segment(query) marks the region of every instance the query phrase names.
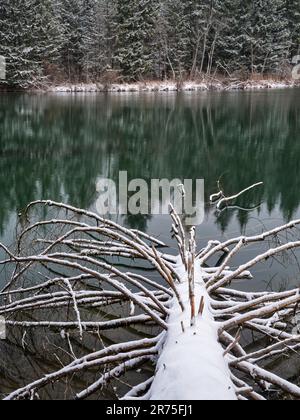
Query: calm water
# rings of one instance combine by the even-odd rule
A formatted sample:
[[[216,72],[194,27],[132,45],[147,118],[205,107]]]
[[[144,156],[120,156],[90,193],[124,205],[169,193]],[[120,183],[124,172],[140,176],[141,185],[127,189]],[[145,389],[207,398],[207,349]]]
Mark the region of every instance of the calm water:
[[[257,181],[264,181],[265,185],[239,200],[239,206],[250,208],[260,204],[259,209],[250,212],[240,211],[226,211],[219,218],[208,208],[205,222],[198,230],[199,247],[209,238],[217,238],[261,231],[263,225],[269,227],[300,216],[300,90],[283,90],[270,92],[189,94],[136,95],[38,96],[0,96],[0,239],[7,244],[13,241],[17,213],[29,202],[39,198],[65,201],[84,208],[92,208],[97,198],[96,183],[99,176],[107,176],[117,181],[119,170],[127,170],[129,178],[143,178],[150,182],[150,178],[205,178],[207,196],[215,191],[217,179],[222,176],[224,188],[228,194],[234,193]],[[119,222],[158,234],[169,243],[169,217],[129,217]],[[288,270],[273,265],[265,270],[269,277],[275,275],[279,281],[295,281],[295,274],[290,265]],[[264,287],[259,276],[257,287]],[[250,251],[245,257],[252,256]]]
[[[264,181],[264,186],[244,196],[238,203],[241,207],[258,208],[251,211],[229,210],[218,216],[207,205],[205,223],[198,228],[199,248],[209,239],[223,239],[244,233],[253,234],[300,216],[300,90],[285,90],[269,92],[237,93],[210,93],[175,95],[91,95],[87,96],[49,95],[32,96],[28,95],[1,95],[0,101],[0,240],[6,244],[13,243],[17,213],[30,201],[41,198],[64,201],[85,208],[93,208],[97,199],[96,182],[100,175],[117,180],[119,170],[127,170],[129,178],[143,178],[150,182],[151,178],[205,178],[207,198],[216,188],[216,182],[221,175],[224,188],[228,194],[235,193],[258,181]],[[299,285],[299,267],[296,256],[266,263],[255,268],[255,280],[238,285],[242,289],[261,290],[272,287],[277,289]],[[168,217],[131,217],[120,219],[122,223],[158,235],[173,247],[173,243],[169,240],[170,225]],[[242,252],[235,263],[247,260],[259,252],[257,247]]]

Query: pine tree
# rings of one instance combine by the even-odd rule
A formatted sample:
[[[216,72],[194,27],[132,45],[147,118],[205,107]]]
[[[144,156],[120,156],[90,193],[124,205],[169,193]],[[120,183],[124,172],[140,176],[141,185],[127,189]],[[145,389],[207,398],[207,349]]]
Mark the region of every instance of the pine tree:
[[[113,21],[115,13],[114,3],[110,0],[100,0],[96,1],[91,1],[86,7],[82,19],[83,30],[81,46],[83,55],[82,60],[82,67],[86,80],[98,80],[104,71],[112,67],[113,64],[112,59],[114,44]]]
[[[82,8],[81,24],[82,26],[81,30],[82,36],[79,43],[79,47],[82,54],[81,61],[81,65],[85,80],[89,81],[90,78],[97,79],[99,69],[101,66],[100,64],[103,58],[103,52],[101,47],[102,29],[100,20],[101,16],[98,9],[98,2],[86,0],[82,5],[84,9]]]
[[[216,49],[217,65],[226,75],[230,75],[239,74],[239,76],[246,76],[249,70],[248,55],[248,42],[251,42],[251,39],[247,38],[248,32],[247,34],[248,27],[247,27],[249,16],[249,2],[238,0],[224,0],[222,7],[221,18],[224,23],[223,33],[221,37],[219,37]]]
[[[172,0],[165,0],[161,8],[160,25],[160,40],[161,56],[164,68],[164,74],[167,78],[171,76],[175,78],[182,74],[185,69],[185,59],[187,47],[187,41],[188,37],[186,31],[186,25],[183,16],[184,5],[182,1]]]
[[[208,13],[209,9],[207,6],[207,2],[196,0],[182,0],[182,12],[180,36],[182,36],[182,48],[181,54],[184,68],[186,72],[194,74],[199,63],[199,61],[201,66],[201,58],[203,51],[205,39],[209,31]]]
[[[240,22],[241,34],[239,38],[241,41],[241,62],[253,73],[265,73],[278,71],[280,67],[288,58],[291,43],[289,25],[286,15],[285,0],[254,0],[248,4],[242,0]]]
[[[42,58],[43,66],[43,72],[47,79],[51,76],[52,66],[59,68],[59,62],[61,55],[61,47],[63,39],[63,34],[59,19],[59,0],[46,0],[40,1],[36,0],[33,2],[35,6],[34,10],[35,14],[34,19],[35,25],[33,30],[36,34],[36,48],[40,57]]]
[[[44,67],[46,62],[54,61],[58,56],[59,43],[58,36],[58,23],[50,0],[45,0],[42,2],[35,0],[2,0],[0,7],[0,54],[6,58],[7,70],[7,75],[6,84],[12,87],[26,88],[33,87],[38,87],[47,81]]]
[[[291,35],[292,44],[291,49],[291,57],[295,56],[300,54],[300,1],[298,0],[286,0],[287,18],[289,22],[289,24]]]
[[[155,21],[157,10],[157,4],[156,0],[116,0],[116,51],[114,57],[115,62],[120,68],[124,77],[128,80],[138,80],[145,76],[150,76],[153,72],[153,46],[155,26]]]
[[[203,52],[201,67],[200,68],[202,73],[205,69],[204,64],[206,64],[206,74],[210,76],[212,72],[213,68],[218,69],[220,65],[220,59],[222,55],[222,48],[227,48],[223,41],[226,33],[231,27],[233,18],[234,0],[211,0],[207,5],[207,1],[204,8],[205,14],[205,26]],[[232,49],[232,46],[228,47]]]
[[[167,22],[166,26],[165,43],[168,47],[168,60],[169,64],[173,69],[173,73],[183,73],[187,76],[194,76],[198,73],[208,72],[209,73],[213,63],[214,56],[221,31],[224,26],[224,21],[220,17],[222,2],[215,0],[183,0],[179,1],[167,0],[165,9],[166,13],[165,20]]]
[[[85,0],[61,0],[60,13],[60,21],[63,32],[63,42],[61,52],[61,63],[69,81],[80,81],[83,71],[82,64],[84,56],[82,45],[84,27],[83,22],[85,15],[84,13],[89,5]]]
[[[206,25],[205,6],[204,2],[197,0],[165,0],[165,14],[164,18],[165,36],[163,37],[166,48],[167,68],[171,69],[174,77],[188,76],[190,73],[194,73],[199,62],[201,63],[203,48],[204,34],[206,30]]]
[[[278,73],[290,57],[300,53],[300,0],[75,0],[1,0],[0,5],[0,53],[7,61],[7,85],[24,88],[42,85],[48,81],[51,70],[55,81],[55,69],[63,69],[64,79],[75,82],[103,80],[107,69],[119,69],[125,80],[139,80],[145,78],[173,78],[177,80],[202,74],[210,74],[214,71],[222,71],[227,74],[232,74],[237,70],[247,74]]]

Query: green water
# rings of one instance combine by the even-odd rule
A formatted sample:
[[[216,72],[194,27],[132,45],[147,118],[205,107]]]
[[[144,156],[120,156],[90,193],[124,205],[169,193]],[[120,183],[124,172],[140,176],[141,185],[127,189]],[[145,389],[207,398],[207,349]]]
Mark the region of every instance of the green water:
[[[242,231],[261,229],[260,222],[269,226],[299,216],[300,193],[300,90],[282,90],[247,93],[221,93],[142,95],[38,95],[0,95],[0,239],[8,244],[13,240],[15,216],[30,201],[41,198],[64,201],[85,208],[92,208],[97,198],[96,183],[99,176],[107,176],[117,181],[120,170],[127,170],[129,179],[142,178],[150,182],[151,178],[205,178],[206,197],[215,191],[217,178],[222,177],[223,186],[228,194],[234,193],[257,181],[264,181],[264,186],[241,198],[238,203],[242,207],[252,208],[260,204],[259,209],[251,212],[239,211],[228,211],[217,218],[208,207],[205,223],[200,227],[199,244],[207,239],[238,234]],[[163,236],[166,241],[169,236],[169,228],[165,217],[129,217],[119,220],[129,226],[136,227]]]
[[[95,181],[101,174],[117,179],[119,170],[127,170],[130,178],[205,178],[207,194],[214,190],[216,180],[223,174],[223,183],[228,192],[235,192],[259,179],[265,182],[265,188],[247,198],[247,206],[263,200],[271,212],[277,207],[283,218],[290,218],[298,210],[300,199],[299,191],[300,179],[300,91],[296,90],[246,93],[169,95],[83,96],[0,96],[0,201],[0,227],[3,233],[10,213],[22,208],[30,201],[36,198],[64,199],[76,205],[90,207],[96,198]],[[243,226],[247,221],[245,215],[240,215],[239,221]],[[225,231],[228,226],[228,220],[222,220],[222,227]]]
[[[221,176],[223,186],[227,194],[235,193],[258,181],[263,181],[265,185],[240,198],[237,204],[241,207],[255,208],[251,211],[235,209],[225,211],[220,217],[207,204],[205,222],[197,229],[199,248],[210,239],[223,239],[244,233],[253,234],[300,216],[300,90],[281,90],[266,92],[240,93],[221,93],[142,95],[37,95],[0,95],[0,240],[8,245],[14,241],[17,214],[31,201],[38,199],[49,199],[67,202],[80,207],[93,209],[97,199],[96,182],[101,175],[117,180],[120,170],[127,170],[129,179],[142,178],[149,181],[154,178],[205,178],[206,197],[215,191],[217,181]],[[249,290],[279,289],[299,285],[299,266],[296,255],[259,265],[254,271],[255,279],[249,283],[242,282],[237,287]],[[167,216],[129,216],[118,220],[128,226],[142,229],[159,236],[175,249],[170,237],[170,222]],[[0,377],[0,393],[26,382],[32,365],[40,365],[32,354],[29,359],[9,347],[4,351],[6,363],[19,358],[26,367],[24,371],[18,365],[9,381]],[[256,246],[240,253],[236,260],[236,264],[255,256],[260,249]],[[50,369],[43,361],[41,371]],[[5,281],[5,273],[1,273],[0,283]]]
[[[253,229],[262,222],[269,226],[298,216],[300,200],[300,90],[280,90],[248,93],[221,93],[142,95],[84,95],[80,96],[58,95],[1,95],[0,100],[0,223],[1,240],[7,244],[13,241],[16,214],[31,201],[40,198],[64,201],[85,208],[92,208],[97,198],[96,182],[101,175],[117,180],[120,170],[127,170],[129,179],[142,178],[150,182],[151,178],[205,178],[206,197],[215,191],[217,180],[222,177],[223,186],[228,194],[234,193],[257,181],[264,181],[264,186],[241,198],[238,203],[242,208],[260,205],[259,209],[251,212],[239,211],[228,211],[217,218],[208,207],[206,221],[200,228],[199,243],[209,237],[229,236]],[[129,217],[119,220],[127,225],[159,234],[166,240],[169,235],[166,217]]]

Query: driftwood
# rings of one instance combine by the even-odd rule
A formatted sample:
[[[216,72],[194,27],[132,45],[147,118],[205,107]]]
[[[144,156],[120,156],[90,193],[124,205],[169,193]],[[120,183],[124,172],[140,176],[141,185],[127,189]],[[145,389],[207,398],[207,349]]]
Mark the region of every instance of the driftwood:
[[[59,332],[77,330],[82,340],[88,331],[101,331],[141,325],[157,328],[157,334],[150,338],[144,338],[103,347],[99,342],[99,349],[71,362],[59,370],[52,372],[7,396],[7,400],[36,399],[41,389],[62,379],[89,369],[97,368],[99,379],[74,397],[81,400],[98,393],[115,378],[119,378],[127,372],[149,362],[157,367],[153,377],[129,390],[124,399],[154,399],[160,386],[157,382],[167,380],[172,371],[163,361],[168,354],[168,336],[175,334],[176,344],[194,335],[201,339],[201,330],[208,323],[216,332],[216,348],[221,349],[225,372],[228,366],[228,381],[232,399],[249,400],[264,400],[275,393],[288,398],[300,399],[300,387],[268,370],[268,362],[281,355],[292,355],[300,349],[300,335],[296,332],[292,321],[298,317],[300,297],[299,289],[282,292],[246,293],[229,286],[237,279],[252,279],[250,271],[256,264],[287,251],[300,247],[300,241],[289,242],[287,232],[292,231],[300,225],[300,219],[253,237],[242,236],[223,242],[212,241],[203,249],[197,252],[195,229],[186,230],[179,217],[172,208],[173,232],[179,246],[179,258],[163,253],[163,242],[138,231],[127,229],[96,214],[59,203],[47,201],[38,201],[30,204],[21,218],[22,226],[16,249],[12,251],[1,245],[7,256],[1,263],[10,274],[6,285],[0,293],[0,316],[5,317],[7,328],[18,327],[26,331],[32,329],[51,328]],[[276,245],[240,267],[230,268],[233,257],[242,249],[255,243],[275,240]],[[95,321],[84,321],[84,311],[90,308],[106,308],[118,304],[128,307],[127,316]],[[138,260],[155,272],[160,281],[124,268],[115,261]],[[201,385],[193,384],[193,392],[190,396],[184,390],[174,393],[174,398],[204,399]],[[242,337],[250,334],[256,335],[263,342],[258,348],[249,352]],[[47,217],[43,220],[30,224],[31,214],[43,208]],[[223,254],[222,264],[217,267],[210,266],[211,258]],[[30,314],[34,311],[48,317],[34,321]],[[52,310],[59,311],[59,321],[51,321]],[[197,349],[199,360],[195,367],[201,366],[203,349]],[[179,359],[177,368],[184,377],[184,364]],[[209,389],[209,400],[221,397]],[[186,358],[194,350],[185,348]],[[223,193],[216,198],[223,201],[218,207],[224,204]],[[56,218],[51,218],[51,212],[55,212]],[[165,396],[169,397],[174,387]],[[175,310],[179,316],[174,318]]]

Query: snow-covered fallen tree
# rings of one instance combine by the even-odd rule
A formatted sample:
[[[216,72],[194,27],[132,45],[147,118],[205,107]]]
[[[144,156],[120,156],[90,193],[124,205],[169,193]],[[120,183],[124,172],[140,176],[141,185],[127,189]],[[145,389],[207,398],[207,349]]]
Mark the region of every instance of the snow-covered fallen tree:
[[[75,330],[82,339],[90,331],[105,331],[126,328],[148,327],[155,332],[152,336],[105,346],[99,338],[99,348],[78,358],[74,354],[70,363],[7,395],[8,400],[37,398],[43,388],[90,369],[97,369],[98,379],[77,394],[75,398],[82,399],[99,394],[112,381],[150,362],[155,366],[153,376],[139,384],[130,387],[123,399],[128,400],[146,399],[151,400],[265,400],[273,392],[296,399],[300,399],[300,388],[269,369],[269,361],[283,354],[294,354],[300,347],[300,336],[296,333],[292,322],[299,312],[300,293],[298,289],[281,292],[247,293],[230,286],[236,279],[251,279],[250,270],[258,263],[287,251],[300,247],[300,241],[288,242],[289,234],[300,225],[298,220],[256,236],[235,238],[222,243],[211,240],[204,249],[197,250],[194,228],[186,230],[182,224],[181,219],[171,207],[173,232],[178,244],[179,256],[175,257],[164,252],[162,242],[139,231],[127,229],[96,214],[59,203],[47,201],[39,201],[30,204],[21,218],[22,230],[19,235],[16,250],[12,251],[1,245],[7,257],[1,263],[9,274],[6,286],[0,293],[0,316],[5,317],[7,327],[25,330],[48,328],[69,337],[68,333]],[[275,240],[276,245],[239,267],[230,268],[231,261],[241,249],[259,242]],[[111,307],[120,304],[129,310],[127,314],[90,321],[85,320],[86,310],[99,309],[104,313]],[[124,262],[132,259],[143,263],[143,275],[133,269],[129,271]],[[249,351],[244,337],[251,334],[261,340],[258,347]],[[211,198],[228,205],[228,199],[220,192]],[[32,216],[36,221],[36,211],[40,214],[41,208],[46,220],[29,223]],[[222,255],[217,267],[209,265],[213,257]],[[147,268],[155,272],[159,281],[145,275]],[[50,317],[54,310],[59,316],[55,321]]]

